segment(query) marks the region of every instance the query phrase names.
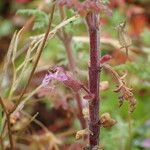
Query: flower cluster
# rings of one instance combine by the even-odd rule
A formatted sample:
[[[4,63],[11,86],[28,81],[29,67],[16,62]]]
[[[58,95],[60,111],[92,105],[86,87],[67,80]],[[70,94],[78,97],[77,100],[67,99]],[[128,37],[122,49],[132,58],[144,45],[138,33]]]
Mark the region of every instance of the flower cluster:
[[[55,68],[55,71],[54,72],[50,72],[49,70],[49,73],[45,75],[45,76],[42,82],[42,86],[48,86],[48,84],[52,81],[50,80],[64,81],[68,79],[68,78],[63,68],[59,67]]]
[[[48,87],[52,80],[55,80],[61,82],[66,86],[70,88],[75,92],[77,92],[82,89],[89,95],[85,95],[85,99],[92,99],[94,97],[89,91],[81,82],[80,80],[75,79],[75,78],[72,73],[65,71],[64,68],[58,66],[56,67],[55,67],[49,70],[49,73],[45,75],[45,76],[42,82],[42,87]]]
[[[100,13],[98,12],[103,11],[109,15],[111,15],[111,13],[110,9],[107,9],[109,8],[100,1],[100,0],[96,2],[97,1],[85,0],[82,2],[78,0],[57,0],[59,5],[61,6],[65,6],[64,5],[68,8],[72,8],[76,10],[81,16],[86,16],[89,12],[93,12]]]

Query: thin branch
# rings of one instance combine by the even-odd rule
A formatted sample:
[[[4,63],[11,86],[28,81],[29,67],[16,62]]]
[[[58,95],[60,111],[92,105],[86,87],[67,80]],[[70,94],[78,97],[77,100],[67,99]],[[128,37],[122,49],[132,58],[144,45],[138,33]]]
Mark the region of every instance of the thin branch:
[[[50,132],[46,126],[41,122],[35,118],[34,118],[33,122],[34,122],[42,128],[44,128],[42,129],[46,132]],[[32,116],[29,116],[31,115],[25,112],[26,111],[21,111],[21,113],[29,118],[32,118]]]
[[[30,83],[36,68],[38,64],[40,58],[43,51],[48,38],[49,33],[51,29],[52,22],[55,9],[55,4],[56,6],[55,2],[52,6],[52,8],[51,15],[50,15],[48,28],[45,34],[43,41],[39,50],[38,49],[39,52],[36,59],[32,70],[26,85],[21,94],[18,100],[15,109],[17,107],[22,99],[22,98],[24,95]]]
[[[4,149],[3,137],[1,135],[0,140],[0,146],[1,150],[5,150]]]
[[[18,105],[13,113],[17,112],[22,110],[25,104],[25,102],[26,104],[28,100],[36,93],[37,93],[42,86],[43,85],[39,85],[38,87],[31,92],[26,94],[28,96],[24,98]],[[26,95],[24,93],[24,96],[22,98]]]
[[[2,88],[3,84],[4,77],[6,77],[6,76],[10,62],[11,62],[11,58],[13,51],[13,45],[15,41],[17,33],[15,32],[13,36],[10,44],[8,50],[7,55],[4,62],[5,62],[3,68],[2,78],[0,79],[1,85],[0,86],[0,90]]]
[[[74,59],[71,43],[72,45],[72,37],[66,32],[64,28],[62,28],[61,32],[62,34],[59,33],[57,34],[59,39],[61,40],[65,48],[67,55],[69,66],[69,70],[75,75],[76,66],[75,57]],[[74,92],[74,96],[77,102],[78,110],[78,117],[80,122],[83,129],[86,128],[86,123],[84,117],[82,113],[82,108],[83,110],[81,97],[79,93],[80,92],[76,92],[75,94]],[[61,7],[59,8],[60,12],[61,20],[63,21],[65,18],[65,12],[63,7]]]
[[[6,112],[7,123],[8,133],[9,137],[10,145],[11,150],[14,150],[14,144],[12,134],[11,127],[10,118],[10,114],[7,114]]]
[[[12,134],[11,129],[10,118],[10,114],[11,113],[7,112],[7,109],[0,95],[0,103],[2,107],[4,112],[5,112],[6,116],[7,125],[9,138],[10,146],[11,150],[14,150],[14,146]]]

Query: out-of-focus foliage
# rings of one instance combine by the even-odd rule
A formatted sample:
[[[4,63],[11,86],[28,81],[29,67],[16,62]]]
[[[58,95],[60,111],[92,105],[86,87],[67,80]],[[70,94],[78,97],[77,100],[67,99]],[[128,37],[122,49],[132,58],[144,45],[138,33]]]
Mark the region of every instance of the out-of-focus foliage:
[[[0,18],[0,37],[3,36],[5,36],[11,33],[12,33],[12,25],[11,21],[4,19],[1,17]]]
[[[150,125],[146,123],[150,118],[149,108],[150,106],[150,42],[150,36],[149,19],[146,19],[146,23],[143,29],[140,29],[140,34],[134,33],[134,26],[132,20],[134,18],[137,26],[141,23],[137,16],[142,14],[147,18],[149,17],[148,7],[149,0],[128,1],[122,0],[121,2],[112,0],[103,0],[110,5],[113,12],[111,17],[103,14],[100,19],[101,29],[101,40],[105,38],[113,42],[117,40],[117,35],[116,26],[127,19],[127,31],[131,36],[133,43],[133,47],[137,49],[135,53],[131,46],[129,54],[130,61],[125,62],[126,58],[123,50],[118,49],[117,44],[111,45],[110,43],[104,42],[101,46],[102,55],[107,54],[113,55],[110,63],[114,68],[116,70],[121,74],[126,70],[128,74],[126,82],[133,88],[133,91],[138,102],[135,112],[131,115],[132,129],[131,149],[126,149],[129,145],[129,135],[128,131],[129,127],[128,116],[128,105],[126,102],[120,109],[118,106],[118,101],[117,94],[112,91],[115,87],[112,79],[106,71],[101,74],[101,80],[110,82],[108,90],[101,92],[101,113],[109,112],[118,123],[110,129],[101,129],[101,143],[105,150],[149,150],[142,146],[143,141],[150,138]],[[55,92],[45,98],[38,97],[38,95],[34,95],[25,108],[29,114],[34,114],[33,112],[39,112],[38,118],[45,126],[58,135],[64,132],[67,132],[65,137],[61,138],[65,150],[69,147],[66,146],[83,142],[81,141],[75,141],[74,132],[69,134],[67,131],[71,129],[76,130],[80,130],[79,120],[77,119],[75,114],[76,110],[76,103],[69,89],[64,87],[64,85],[58,84]],[[34,15],[36,19],[34,23],[34,27],[35,31],[31,30],[28,31],[28,35],[34,35],[43,33],[43,30],[38,29],[46,29],[48,21],[47,9],[50,6],[46,4],[46,11],[42,11],[35,9],[41,1],[31,1],[25,4],[19,4],[14,0],[11,4],[10,14],[5,18],[3,13],[0,19],[0,37],[7,36],[11,37],[10,34],[14,33],[14,28],[21,27],[16,23],[25,22],[30,16]],[[87,36],[86,28],[83,17],[65,26],[64,29],[73,38],[71,46],[76,63],[78,77],[87,85],[89,53],[89,43],[79,39]],[[68,63],[67,54],[64,46],[56,35],[53,39],[49,40],[47,45],[44,50],[42,57],[39,64],[38,69],[42,71],[34,77],[31,85],[29,91],[35,89],[45,74],[44,70],[45,66],[48,68],[58,64],[68,69]],[[39,127],[33,125],[32,127],[37,134],[33,142],[31,147],[37,147],[36,142],[38,143],[35,139],[40,139]],[[61,22],[59,11],[57,9],[52,27],[54,27]],[[66,10],[67,14],[67,19],[76,13],[72,10]],[[17,60],[16,64],[20,64],[24,56],[24,52]],[[138,9],[132,9],[134,5],[145,10],[141,13]],[[23,80],[16,92],[18,93],[22,87],[24,80]],[[20,49],[22,43],[27,38],[23,36],[23,40],[18,44]],[[2,55],[3,42],[0,42],[0,52]],[[0,0],[0,11],[4,7],[2,0]],[[67,106],[68,110],[62,110],[61,106]],[[2,113],[0,113],[0,125],[2,122]],[[84,105],[88,104],[83,100]],[[15,15],[17,10],[19,15]],[[12,75],[10,70],[10,79]],[[19,127],[20,127],[25,123],[23,122]],[[24,115],[22,118],[24,122]],[[9,92],[9,89],[5,90]],[[58,93],[60,89],[61,93]],[[42,101],[39,104],[38,101]],[[18,126],[16,123],[16,129]],[[131,32],[131,27],[133,31]],[[26,133],[24,137],[26,137]]]
[[[33,28],[33,30],[42,28],[47,26],[48,24],[48,15],[42,11],[35,9],[20,9],[22,10],[18,10],[17,13],[19,15],[31,16],[31,15],[36,17]]]
[[[145,45],[146,46],[150,46],[150,41],[149,43],[150,35],[150,30],[146,28],[147,29],[143,29],[145,30],[141,33],[141,37],[142,41]]]
[[[124,70],[126,69],[131,73],[132,73],[141,79],[149,81],[150,79],[150,75],[149,77],[150,72],[150,68],[148,67],[149,65],[149,63],[146,63],[145,65],[145,60],[139,60],[139,62],[137,63],[132,62],[134,63],[128,63],[117,66],[116,68],[120,70]]]

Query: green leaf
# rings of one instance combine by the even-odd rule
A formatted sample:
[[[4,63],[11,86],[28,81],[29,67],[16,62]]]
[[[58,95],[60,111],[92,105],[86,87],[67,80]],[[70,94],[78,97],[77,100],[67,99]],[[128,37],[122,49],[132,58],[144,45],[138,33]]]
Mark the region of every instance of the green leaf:
[[[150,75],[149,77],[150,73],[150,69],[148,60],[146,64],[145,62],[145,58],[144,60],[142,59],[137,62],[128,63],[116,66],[115,68],[118,70],[126,70],[126,69],[137,76],[137,77],[141,77],[139,78],[145,80],[150,80]]]
[[[36,17],[35,22],[33,28],[33,30],[38,29],[40,29],[48,25],[48,15],[44,12],[40,10],[36,9],[20,9],[22,10],[18,10],[17,13],[17,14],[27,16],[35,16]]]

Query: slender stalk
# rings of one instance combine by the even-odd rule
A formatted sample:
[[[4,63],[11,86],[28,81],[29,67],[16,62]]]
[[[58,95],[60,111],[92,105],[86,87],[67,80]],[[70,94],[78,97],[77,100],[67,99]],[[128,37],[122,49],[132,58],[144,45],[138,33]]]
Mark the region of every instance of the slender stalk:
[[[11,150],[14,150],[14,144],[12,135],[11,128],[10,118],[10,114],[7,113],[6,115],[7,121],[8,134],[9,136],[10,146]]]
[[[82,110],[83,109],[80,95],[78,92],[75,94],[75,98],[77,102],[78,108],[78,117],[80,121],[81,125],[83,129],[86,128],[86,122],[83,115]]]
[[[88,28],[89,35],[90,41],[90,55],[89,74],[89,85],[90,91],[93,95],[94,93],[94,97],[89,103],[89,113],[90,117],[89,124],[89,130],[94,134],[90,134],[89,137],[89,143],[90,149],[91,149],[96,146],[99,145],[99,136],[100,132],[99,119],[99,107],[100,103],[99,94],[99,73],[100,71],[98,62],[100,54],[99,53],[100,46],[99,25],[99,17],[96,13],[92,12],[87,15],[86,20]]]
[[[72,38],[70,37],[69,36],[66,32],[64,32],[66,37],[67,37],[64,41],[64,45],[66,50],[67,56],[69,62],[69,66],[70,72],[71,70],[74,74],[75,73],[76,65],[75,59],[72,52],[73,52],[72,49],[72,45],[71,47],[72,42]]]
[[[128,141],[126,145],[125,150],[131,150],[132,148],[132,137],[133,139],[132,130],[132,124],[131,120],[132,122],[131,118],[131,114],[132,113],[128,112]]]
[[[68,60],[69,68],[69,69],[75,76],[76,64],[75,59],[73,55],[72,46],[72,38],[69,34],[65,32],[64,28],[62,28],[62,34],[58,34],[59,39],[61,40],[65,48]],[[75,98],[77,102],[78,110],[78,117],[81,125],[83,129],[86,128],[86,122],[82,113],[82,103],[81,98],[79,92],[76,92],[74,95]],[[63,7],[60,7],[60,12],[61,20],[63,21],[65,18],[65,13]]]
[[[36,59],[32,70],[26,85],[22,92],[21,93],[21,94],[18,100],[15,109],[17,107],[22,99],[22,98],[24,95],[31,81],[33,75],[37,66],[42,53],[48,38],[49,33],[51,29],[51,26],[53,18],[55,7],[55,5],[57,4],[53,3],[52,8],[51,15],[50,15],[48,28],[45,34],[41,47],[40,47],[38,55]]]
[[[71,39],[69,40],[66,39],[64,43],[65,48],[66,50],[67,56],[69,63],[69,70],[74,73],[75,76],[75,70],[76,66],[75,63],[75,59],[72,52],[71,43],[72,43]],[[83,129],[86,127],[86,123],[83,115],[82,112],[83,107],[82,106],[81,96],[80,96],[79,92],[76,92],[74,95],[77,102],[78,110],[78,117],[80,121],[81,125]]]
[[[4,148],[3,137],[1,135],[0,140],[0,149],[3,150],[4,150]]]
[[[0,95],[0,103],[2,107],[4,112],[5,112],[7,124],[8,132],[9,137],[10,149],[13,150],[14,150],[14,146],[12,134],[11,130],[10,117],[10,113],[7,112],[7,108],[6,108],[5,104],[4,104],[2,99]]]
[[[72,53],[71,42],[72,42],[70,38],[70,40],[65,39],[64,44],[66,51],[69,64],[69,70],[75,74],[75,70],[76,66],[75,63],[75,59]],[[74,95],[77,102],[78,110],[78,117],[80,121],[82,128],[85,128],[86,127],[86,123],[84,117],[82,113],[82,108],[83,110],[81,98],[79,92],[76,92]]]

